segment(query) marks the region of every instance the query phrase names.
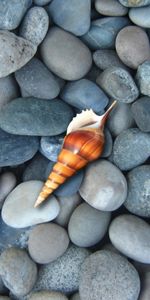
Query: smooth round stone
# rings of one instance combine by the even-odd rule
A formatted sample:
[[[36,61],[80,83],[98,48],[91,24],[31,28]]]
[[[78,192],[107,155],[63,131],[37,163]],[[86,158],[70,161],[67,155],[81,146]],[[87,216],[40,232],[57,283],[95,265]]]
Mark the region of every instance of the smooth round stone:
[[[99,211],[96,209],[90,206],[86,203],[82,203],[74,210],[69,221],[68,228],[69,237],[74,244],[80,247],[90,247],[98,243],[104,236],[107,230],[110,220],[111,216],[110,212],[105,212]]]
[[[19,37],[13,33],[5,30],[0,30],[0,58],[1,56],[0,63],[0,78],[4,77],[14,72],[19,69],[23,66],[35,55],[37,48],[34,44],[20,37]]]
[[[108,299],[123,300],[137,300],[140,290],[140,279],[138,273],[131,263],[129,263],[127,259],[115,253],[105,250],[101,250],[103,251],[98,251],[88,257],[84,262],[82,266],[81,273],[79,289],[79,293],[82,300],[100,300],[98,299],[104,300]]]
[[[39,180],[44,181],[46,180],[45,174],[45,170],[49,162],[44,156],[39,153],[38,152],[26,167],[23,173],[22,178],[23,176],[23,181],[35,180]]]
[[[122,131],[134,126],[135,124],[132,113],[131,108],[131,104],[121,103],[118,102],[116,106],[114,107],[112,112],[110,114],[107,122],[107,126],[113,136],[118,136]]]
[[[150,0],[119,0],[120,3],[126,7],[138,7],[145,6],[150,4]]]
[[[96,65],[102,70],[104,70],[111,67],[119,67],[126,68],[119,58],[115,50],[105,49],[100,49],[102,50],[98,50],[93,53],[93,59]]]
[[[50,160],[56,162],[57,160],[58,154],[60,153],[62,146],[64,138],[64,135],[56,135],[58,136],[45,137],[41,137],[40,144],[40,152],[46,157]]]
[[[131,68],[135,69],[146,60],[150,58],[150,45],[148,37],[145,31],[139,27],[137,26],[127,26],[121,30],[118,34],[116,40],[116,50],[118,55],[122,61],[123,63]]]
[[[107,128],[104,129],[105,142],[103,151],[101,155],[102,158],[105,158],[111,155],[112,150],[113,142],[111,134]]]
[[[136,78],[140,91],[142,94],[150,97],[150,60],[148,60],[146,61],[138,67],[137,74],[136,73]]]
[[[146,6],[146,7],[135,8],[131,8],[129,11],[129,17],[133,23],[139,26],[147,28],[150,28],[150,6]]]
[[[7,288],[11,290],[14,294],[19,296],[23,296],[30,292],[32,289],[36,281],[37,277],[37,269],[36,265],[31,259],[26,252],[26,251],[18,249],[19,248],[9,248],[4,251],[1,255],[0,260],[0,273]]]
[[[141,131],[137,128],[131,128],[126,130],[125,130],[119,134],[116,138],[114,142],[113,149],[113,162],[122,170],[126,171],[138,166],[139,165],[145,162],[148,158],[150,154],[150,137],[148,133],[145,133]]]
[[[128,9],[122,5],[116,0],[96,0],[95,3],[95,7],[98,12],[103,15],[110,16],[118,16],[116,17],[126,15],[128,11]]]
[[[70,246],[64,254],[55,261],[48,264],[42,265],[39,269],[39,273],[37,281],[34,288],[36,290],[44,290],[42,289],[59,291],[65,293],[72,293],[78,290],[79,285],[79,281],[81,270],[81,266],[84,261],[89,254],[90,254],[90,251],[84,248],[82,248],[72,245],[70,245]]]
[[[69,242],[69,238],[67,233],[65,229],[62,227],[54,223],[50,223],[46,224],[42,224],[38,225],[32,229],[29,235],[28,246],[28,250],[31,257],[34,261],[40,264],[46,264],[52,262],[62,255],[63,255],[67,248],[68,248]]]
[[[61,98],[66,102],[71,105],[82,110],[87,109],[92,109],[97,113],[103,110],[107,105],[109,101],[108,98],[102,89],[101,89],[93,82],[87,79],[82,79],[77,81],[69,83],[66,84],[61,94]]]
[[[71,300],[81,300],[79,293],[78,292],[74,294],[73,295],[70,299]]]
[[[67,0],[54,0],[49,6],[49,12],[55,24],[56,24],[60,27],[72,33],[77,36],[81,36],[85,34],[89,29],[90,25],[91,2],[91,0],[71,0],[73,1]]]
[[[49,291],[45,290],[45,291],[34,292],[30,294],[30,298],[28,299],[33,300],[68,300],[68,299],[64,294],[57,292],[53,291]]]
[[[142,97],[136,101],[132,104],[132,113],[135,121],[140,130],[146,132],[150,132],[150,98],[148,97]]]
[[[13,0],[10,1],[6,0],[1,0],[0,3],[0,29],[11,30],[12,30],[18,27],[23,17],[27,10],[31,5],[32,4],[32,0],[19,0],[21,1]]]
[[[32,137],[17,135],[13,135],[6,132],[0,129],[0,166],[2,167],[6,166],[17,165],[25,162],[31,159],[35,154],[38,150],[39,144],[38,138],[36,137]]]
[[[134,101],[139,95],[139,91],[132,77],[128,71],[122,68],[118,67],[111,67],[106,69],[98,76],[98,77],[96,81],[97,83],[111,98],[115,99],[120,102],[126,103],[130,103]]]
[[[44,41],[41,46],[41,56],[43,61],[48,68],[55,74],[64,79],[69,80],[76,80],[81,78],[88,72],[90,68],[92,63],[92,59],[91,54],[89,50],[80,39],[69,33],[57,27],[52,27],[49,31]]]
[[[47,197],[49,201],[46,201],[45,205],[39,207],[35,209],[34,204],[43,186],[43,182],[34,180],[36,181],[30,181],[24,182],[18,185],[7,197],[4,203],[2,210],[2,219],[6,224],[15,228],[23,228],[41,223],[44,223],[55,219],[59,212],[59,206],[58,202],[54,196]]]
[[[95,208],[99,210],[106,211],[111,211],[115,210],[121,206],[125,200],[127,195],[127,185],[126,180],[124,176],[118,168],[110,162],[102,159],[92,163],[86,168],[85,176],[82,184],[79,191],[82,198],[90,205]]]
[[[127,174],[128,194],[126,200],[124,204],[127,209],[132,213],[142,217],[150,217],[150,166],[148,165],[142,165],[132,170]]]
[[[4,201],[7,196],[15,186],[17,181],[16,178],[16,176],[11,172],[5,172],[0,175],[0,209]]]
[[[23,91],[28,93],[28,96],[31,96],[39,98],[48,99],[52,99],[57,97],[60,91],[60,88],[58,83],[54,76],[40,60],[34,57],[31,61],[22,68],[15,73],[15,76],[18,83],[20,87]]]
[[[31,97],[29,98],[18,98],[12,101],[3,107],[0,113],[0,127],[4,130],[13,134],[23,135],[44,136],[51,136],[59,134],[66,131],[68,125],[72,119],[73,115],[73,111],[69,105],[58,99],[52,99],[51,101],[47,101],[43,99],[40,99]]]
[[[115,48],[115,40],[118,33],[121,29],[129,24],[129,20],[125,17],[104,17],[106,18],[102,18],[92,21],[92,23],[90,29],[86,34],[82,36],[82,40],[88,45],[90,49],[94,50],[101,49],[110,49]]]
[[[39,6],[43,6],[48,4],[53,0],[34,0],[34,4]]]
[[[71,196],[62,197],[58,197],[60,208],[59,214],[58,215],[55,220],[56,223],[64,227],[66,227],[68,224],[70,218],[72,214],[75,209],[81,202],[81,198],[79,194],[77,193]]]
[[[150,250],[149,252],[150,244],[150,225],[140,218],[137,217],[133,215],[121,215],[113,220],[110,226],[109,231],[109,236],[112,243],[119,251],[128,257],[143,263],[150,263]]]
[[[139,300],[148,300],[150,297],[150,272],[145,272],[147,273],[144,273],[141,279],[141,290],[139,298]]]
[[[49,24],[49,17],[46,11],[43,7],[38,7],[34,6],[36,7],[32,7],[26,14],[21,25],[19,33],[20,33],[20,36],[38,46],[43,40],[48,30]]]
[[[18,86],[16,82],[16,81],[12,75],[9,75],[3,78],[0,78],[0,91],[1,89],[0,98],[0,108],[1,110],[2,106],[6,104],[10,101],[19,96],[19,91]]]

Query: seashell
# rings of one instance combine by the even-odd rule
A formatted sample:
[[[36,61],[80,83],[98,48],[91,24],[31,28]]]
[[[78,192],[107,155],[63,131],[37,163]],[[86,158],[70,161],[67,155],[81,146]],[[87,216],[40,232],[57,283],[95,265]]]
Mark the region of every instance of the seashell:
[[[92,109],[83,111],[74,118],[69,125],[67,129],[67,134],[64,139],[63,145],[59,155],[56,163],[53,168],[40,193],[35,203],[34,207],[36,207],[41,203],[56,189],[70,177],[76,173],[79,170],[88,164],[88,162],[95,160],[102,154],[105,139],[103,131],[105,123],[110,112],[116,103],[115,100],[105,113],[101,116],[94,113]]]

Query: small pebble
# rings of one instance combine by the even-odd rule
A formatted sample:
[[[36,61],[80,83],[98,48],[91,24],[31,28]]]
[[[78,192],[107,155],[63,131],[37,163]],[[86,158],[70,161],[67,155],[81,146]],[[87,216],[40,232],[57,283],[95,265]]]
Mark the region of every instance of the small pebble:
[[[149,224],[140,218],[133,215],[121,215],[115,218],[112,222],[109,229],[109,236],[112,243],[119,251],[128,257],[143,263],[150,263],[150,228]]]
[[[137,74],[136,73],[136,78],[140,91],[142,94],[150,97],[150,60],[148,60],[146,61],[138,67]]]
[[[60,153],[62,146],[64,138],[64,135],[56,135],[58,136],[53,136],[41,137],[40,144],[40,150],[39,150],[45,157],[54,162],[58,161],[57,160],[58,154]]]
[[[108,1],[102,0],[96,0],[95,3],[95,7],[98,12],[103,15],[110,16],[123,16],[127,14],[128,10],[125,6],[121,5],[117,0],[106,0]]]
[[[16,180],[17,182],[15,175],[11,172],[4,172],[4,173],[0,175],[0,209],[2,206],[4,201],[7,196],[15,186],[16,184]]]
[[[8,76],[1,78],[0,79],[0,92],[1,90],[0,97],[0,109],[6,104],[10,101],[19,96],[19,91],[18,86],[15,79],[14,79],[13,75],[8,75]]]
[[[37,277],[37,269],[36,265],[31,259],[26,252],[26,251],[18,249],[19,248],[11,248],[7,249],[1,254],[0,259],[0,275],[2,276],[4,283],[8,289],[16,295],[19,296],[23,296],[29,293],[32,289],[36,281]]]
[[[34,0],[34,4],[39,6],[43,6],[48,4],[53,0]]]
[[[150,45],[148,37],[145,31],[141,28],[137,26],[127,26],[121,30],[120,31],[117,36],[116,41],[116,50],[118,55],[124,64],[130,67],[131,68],[135,69],[146,60],[150,58]]]
[[[44,157],[44,156],[39,153],[37,153],[26,167],[23,173],[22,178],[23,181],[35,180],[39,180],[44,181],[46,180],[45,174],[45,170],[49,162],[49,160]]]
[[[49,291],[45,290],[45,291],[34,292],[30,294],[30,296],[29,300],[68,300],[68,299],[64,294],[57,292],[53,291]]]
[[[150,4],[150,0],[119,0],[120,3],[126,7],[138,7],[145,6]]]
[[[107,49],[100,49],[102,50],[98,50],[93,53],[93,59],[96,65],[102,70],[104,70],[111,67],[117,67],[126,68],[125,66],[119,58],[115,50]]]
[[[150,98],[148,97],[141,97],[141,98],[134,102],[131,107],[133,116],[136,123],[140,130],[146,132],[150,132]]]
[[[131,8],[129,11],[129,17],[133,23],[139,26],[147,28],[150,28],[150,6],[146,6],[146,7],[135,8]]]
[[[48,30],[49,24],[49,17],[46,11],[43,7],[35,7],[37,6],[33,7],[29,10],[28,11],[24,18],[20,28],[20,36],[21,36],[25,39],[31,42],[37,46],[43,41]]]

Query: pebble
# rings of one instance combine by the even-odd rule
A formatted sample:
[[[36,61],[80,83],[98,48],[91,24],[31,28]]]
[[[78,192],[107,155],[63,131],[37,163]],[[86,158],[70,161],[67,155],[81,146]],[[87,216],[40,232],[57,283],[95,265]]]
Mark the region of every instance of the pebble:
[[[113,161],[120,169],[121,170],[125,170],[123,171],[129,170],[145,162],[148,158],[150,154],[150,137],[148,133],[145,133],[141,131],[137,128],[132,128],[125,130],[119,134],[116,138],[114,142],[113,149]]]
[[[34,4],[39,6],[43,6],[48,4],[53,0],[34,0]]]
[[[126,66],[122,63],[117,54],[115,50],[107,49],[100,49],[102,50],[98,50],[93,53],[93,59],[96,65],[102,70],[104,70],[111,67],[117,67],[126,68]]]
[[[106,211],[111,211],[115,210],[121,206],[125,200],[127,195],[127,185],[126,180],[124,176],[118,168],[110,162],[103,159],[93,162],[86,168],[85,175],[83,182],[80,188],[79,192],[82,198],[90,205],[95,208],[99,210]]]
[[[49,223],[45,224],[41,224],[34,227],[31,231],[29,235],[28,246],[28,250],[31,257],[34,261],[40,264],[46,264],[54,261],[59,257],[64,254],[68,247],[69,243],[69,238],[66,230],[62,227],[54,223]]]
[[[78,290],[81,266],[84,261],[89,254],[90,254],[90,251],[84,248],[82,248],[72,245],[70,245],[66,252],[54,262],[40,266],[38,278],[34,288],[36,290],[44,290],[42,289],[59,291],[65,293],[72,293]]]
[[[116,50],[118,55],[124,64],[130,67],[131,68],[135,69],[146,60],[150,58],[150,45],[148,37],[145,31],[141,28],[137,26],[127,26],[121,30],[120,31],[117,36],[116,41]]]
[[[89,70],[91,66],[92,62],[92,58],[91,53],[81,40],[70,33],[63,30],[57,27],[52,27],[49,31],[41,46],[41,56],[43,61],[48,68],[55,74],[64,79],[69,80],[76,80],[82,78]]]
[[[73,295],[70,299],[71,300],[81,300],[79,293],[78,292],[74,294]]]
[[[147,28],[150,28],[150,6],[146,6],[146,7],[135,8],[131,8],[129,11],[129,17],[133,23],[139,26]]]
[[[60,153],[62,146],[64,138],[64,135],[59,135],[55,136],[51,136],[41,137],[40,144],[40,151],[45,157],[54,162],[58,161],[57,160],[58,154]]]
[[[142,97],[136,101],[132,104],[132,113],[135,121],[140,130],[146,132],[150,132],[150,98],[148,97]]]
[[[23,17],[27,10],[31,5],[32,4],[32,0],[22,0],[18,1],[14,0],[9,1],[7,0],[1,0],[0,3],[0,29],[8,30],[12,30],[18,27]]]
[[[14,79],[13,75],[8,75],[8,76],[1,78],[0,79],[0,91],[1,89],[0,98],[0,111],[2,107],[10,101],[19,96],[19,91],[18,86],[15,79]]]
[[[45,170],[49,162],[49,160],[44,157],[44,156],[39,153],[37,153],[26,167],[23,173],[22,178],[23,181],[35,180],[39,180],[44,181],[46,180],[45,174]]]
[[[138,67],[137,74],[136,73],[136,78],[140,91],[142,94],[150,97],[150,60],[148,60],[146,61]]]
[[[25,39],[31,42],[37,46],[42,42],[45,37],[48,30],[49,24],[49,17],[46,11],[43,7],[37,7],[35,6],[30,9],[29,9],[24,18],[19,31],[20,35],[21,36]]]
[[[98,77],[96,81],[99,86],[111,97],[122,103],[130,103],[134,101],[139,95],[139,91],[132,77],[128,71],[122,68],[118,67],[111,67],[106,69],[98,76]]]
[[[131,263],[124,257],[110,251],[102,250],[103,251],[98,251],[88,257],[84,262],[82,266],[80,282],[79,287],[79,293],[82,300],[90,300],[92,299],[97,300],[101,299],[102,300],[111,299],[120,300],[137,300],[140,290],[140,279],[138,273]]]
[[[0,129],[0,165],[1,167],[6,166],[17,165],[25,162],[29,160],[34,156],[37,151],[39,146],[39,142],[37,137],[32,137],[17,135],[13,135],[6,132]]]
[[[100,18],[96,20],[92,21],[92,23],[90,29],[86,34],[82,36],[82,40],[87,44],[89,48],[93,50],[104,49],[110,49],[115,48],[115,40],[118,33],[121,29],[129,24],[129,20],[125,17],[103,17],[105,18]]]
[[[4,130],[13,134],[24,135],[42,136],[55,135],[59,134],[66,131],[67,127],[73,116],[73,112],[70,106],[61,100],[57,99],[52,99],[51,101],[47,101],[43,99],[40,99],[31,97],[29,98],[18,98],[14,100],[9,103],[1,110],[0,115],[0,127]]]
[[[146,272],[145,275],[144,273],[141,279],[141,290],[139,298],[139,300],[146,300],[150,299],[150,272]]]
[[[71,0],[73,1],[67,0],[54,0],[49,6],[49,11],[53,21],[57,25],[65,30],[70,32],[77,36],[81,36],[85,34],[89,29],[90,25],[91,2],[91,0]]]
[[[128,257],[143,263],[150,263],[150,228],[149,224],[140,218],[133,215],[132,215],[126,214],[128,215],[121,215],[115,218],[112,222],[109,229],[109,236],[112,243],[119,251]]]
[[[49,291],[45,290],[45,291],[34,292],[30,294],[30,299],[28,300],[68,300],[68,299],[64,294],[57,292],[53,291]]]
[[[103,151],[101,155],[102,158],[105,158],[111,155],[113,143],[112,137],[110,132],[106,127],[104,130],[105,142]]]
[[[127,7],[138,7],[145,6],[150,4],[150,0],[119,0],[119,2],[123,5]]]
[[[80,247],[90,247],[96,244],[100,241],[101,241],[104,236],[106,233],[110,220],[111,216],[110,212],[106,212],[100,211],[92,207],[86,203],[82,203],[74,210],[69,221],[68,228],[69,237],[74,244]]]
[[[30,292],[32,289],[36,281],[37,277],[37,269],[36,265],[31,259],[26,252],[26,251],[18,249],[19,248],[9,248],[4,251],[1,255],[0,260],[0,273],[7,288],[13,293],[19,296],[23,296]]]
[[[124,204],[128,211],[139,216],[144,217],[150,217],[150,166],[148,165],[142,165],[132,170],[127,174],[128,194],[126,200]]]
[[[44,223],[55,219],[59,212],[59,205],[57,199],[53,195],[49,197],[48,201],[46,201],[45,205],[39,207],[35,209],[34,204],[43,186],[43,182],[34,180],[36,181],[29,181],[21,183],[8,195],[4,203],[2,210],[2,218],[5,223],[9,226],[16,228],[23,228],[41,223]]]
[[[5,30],[0,30],[0,58],[1,56],[0,65],[0,78],[4,77],[14,72],[19,69],[23,66],[35,55],[37,48],[34,44],[20,37],[19,37],[13,33]]]
[[[135,124],[131,110],[131,104],[121,103],[118,102],[116,106],[110,114],[108,119],[107,122],[107,126],[111,133],[114,137],[118,136],[122,131],[134,126]]]
[[[20,87],[24,92],[28,93],[28,96],[31,96],[44,99],[52,99],[57,97],[60,91],[60,88],[58,83],[54,76],[40,60],[36,58],[33,58],[32,60],[14,74],[18,83]]]
[[[96,0],[95,3],[95,7],[98,12],[103,15],[110,16],[123,16],[127,14],[128,10],[125,6],[121,5],[117,0],[106,0],[108,1],[102,0]]]
[[[0,175],[0,209],[2,206],[4,201],[7,196],[15,186],[16,184],[16,176],[11,172],[5,172]]]
[[[67,227],[69,220],[72,214],[75,209],[81,202],[81,198],[79,194],[77,193],[71,196],[62,197],[58,197],[60,208],[59,214],[58,215],[55,220],[56,223],[64,227]]]
[[[82,79],[74,82],[70,82],[66,84],[61,94],[61,98],[70,105],[80,109],[80,110],[89,109],[94,109],[92,110],[98,113],[104,109],[107,105],[109,101],[108,97],[106,95],[103,91],[98,85],[91,81],[87,79]]]

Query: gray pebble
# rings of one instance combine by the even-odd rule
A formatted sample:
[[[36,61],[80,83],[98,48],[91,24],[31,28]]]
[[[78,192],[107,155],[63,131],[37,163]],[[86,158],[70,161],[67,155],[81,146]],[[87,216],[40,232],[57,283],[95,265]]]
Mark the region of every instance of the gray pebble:
[[[24,171],[22,176],[23,181],[35,180],[39,180],[44,181],[46,180],[45,174],[45,170],[49,162],[48,159],[47,159],[39,153],[37,153],[26,167]]]
[[[104,70],[111,67],[119,67],[126,68],[125,66],[120,59],[117,54],[115,50],[107,49],[100,49],[102,50],[98,50],[93,53],[93,59],[96,65],[102,70]]]
[[[7,196],[15,186],[17,181],[16,178],[16,176],[11,172],[5,172],[0,175],[0,209],[2,206],[4,201]]]
[[[126,7],[138,7],[145,6],[149,4],[150,4],[150,0],[137,0],[139,1],[135,0],[119,0],[120,3]]]
[[[6,104],[10,101],[19,96],[19,89],[15,79],[14,79],[13,75],[8,75],[8,76],[1,78],[0,79],[0,92],[1,90],[0,97],[0,109]]]
[[[43,291],[35,292],[31,293],[30,296],[29,300],[68,300],[68,298],[63,294],[59,292],[54,291],[50,291],[44,290]]]
[[[140,130],[146,132],[150,132],[150,98],[148,97],[142,97],[136,101],[132,104],[132,113],[135,121]]]
[[[137,81],[140,91],[143,95],[150,96],[150,60],[148,60],[143,63],[144,64],[139,65],[136,76]]]
[[[129,17],[133,23],[139,26],[147,28],[150,28],[150,6],[146,6],[146,7],[135,8],[131,8],[129,11]]]
[[[116,0],[106,0],[108,1],[102,0],[96,0],[95,3],[95,7],[98,12],[103,15],[110,16],[118,16],[116,17],[126,15],[128,11],[128,9],[122,5]]]
[[[52,161],[56,162],[57,160],[58,154],[60,153],[62,146],[64,138],[64,135],[55,135],[57,136],[45,137],[41,137],[40,144],[40,149],[39,151],[47,158]]]
[[[53,0],[34,0],[34,4],[39,6],[43,6],[48,4]]]
[[[113,143],[112,137],[110,132],[106,127],[104,130],[105,142],[103,151],[101,155],[102,158],[105,158],[111,155]]]

